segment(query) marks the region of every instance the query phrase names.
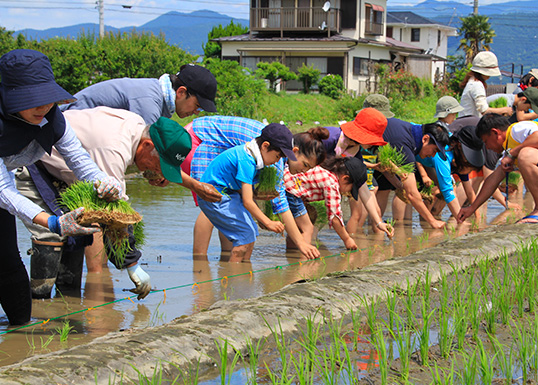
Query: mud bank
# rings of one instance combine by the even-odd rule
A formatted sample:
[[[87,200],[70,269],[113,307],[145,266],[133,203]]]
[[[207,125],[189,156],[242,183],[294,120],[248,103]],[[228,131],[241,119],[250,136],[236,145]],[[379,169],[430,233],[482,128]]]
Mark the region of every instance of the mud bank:
[[[214,341],[225,338],[237,349],[246,352],[246,336],[254,341],[267,337],[279,322],[283,332],[291,334],[297,331],[297,326],[307,317],[321,317],[320,312],[331,313],[336,320],[349,314],[351,308],[361,307],[361,296],[375,297],[396,286],[405,286],[407,281],[414,282],[422,277],[428,268],[433,282],[437,281],[441,271],[449,272],[454,265],[463,270],[478,258],[496,258],[502,253],[513,253],[518,243],[529,240],[536,236],[536,226],[527,224],[487,228],[479,233],[470,234],[415,253],[405,257],[385,261],[360,270],[342,272],[316,281],[292,284],[275,293],[261,297],[245,300],[217,302],[208,310],[189,317],[181,317],[164,326],[115,333],[99,338],[88,344],[75,347],[67,350],[29,358],[20,363],[2,368],[0,375],[0,384],[108,384],[123,373],[125,378],[138,378],[133,366],[149,376],[158,365],[163,368],[163,377],[175,378],[179,369],[185,370],[194,367],[199,360],[201,369],[214,363],[210,357],[218,356]]]

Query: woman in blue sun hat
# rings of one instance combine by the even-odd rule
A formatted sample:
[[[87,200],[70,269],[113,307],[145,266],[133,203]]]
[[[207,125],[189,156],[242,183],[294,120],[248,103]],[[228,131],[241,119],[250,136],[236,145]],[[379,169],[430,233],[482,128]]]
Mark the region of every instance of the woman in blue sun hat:
[[[76,219],[85,211],[82,207],[60,216],[49,215],[33,202],[19,194],[15,186],[12,171],[20,167],[34,163],[55,147],[64,158],[79,180],[93,181],[99,197],[109,200],[117,200],[122,194],[119,182],[101,171],[82,147],[68,123],[59,109],[56,103],[69,102],[75,98],[56,83],[48,57],[37,51],[25,49],[19,49],[8,52],[0,58],[0,239],[2,240],[3,254],[0,258],[0,303],[11,325],[25,324],[31,319],[31,293],[28,275],[19,253],[17,242],[15,216],[22,220],[46,227],[60,235],[85,235],[97,232],[98,228],[84,227],[77,224]]]

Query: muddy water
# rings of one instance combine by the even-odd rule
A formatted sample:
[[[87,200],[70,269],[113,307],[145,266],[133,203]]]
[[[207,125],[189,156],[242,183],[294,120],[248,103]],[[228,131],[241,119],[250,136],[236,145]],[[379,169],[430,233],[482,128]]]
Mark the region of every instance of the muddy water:
[[[290,283],[304,279],[315,279],[329,272],[353,269],[390,258],[405,255],[418,249],[435,245],[449,237],[458,236],[470,230],[468,225],[458,227],[453,231],[423,230],[416,217],[412,223],[398,225],[394,240],[390,241],[381,235],[364,233],[356,237],[360,250],[343,257],[338,256],[344,251],[342,243],[334,231],[324,228],[319,235],[319,248],[325,258],[320,261],[299,264],[300,256],[297,252],[286,252],[284,238],[262,230],[250,263],[232,264],[220,261],[220,248],[216,234],[212,238],[207,261],[192,261],[192,228],[199,211],[194,205],[189,191],[177,186],[161,188],[149,186],[141,176],[128,180],[128,190],[133,206],[145,217],[147,245],[143,247],[142,266],[152,276],[152,285],[157,291],[141,301],[124,299],[132,294],[125,290],[134,287],[126,274],[111,267],[101,274],[84,274],[81,296],[62,296],[58,293],[51,300],[33,300],[33,323],[72,313],[68,318],[73,329],[66,342],[61,342],[56,329],[62,326],[65,318],[49,321],[38,326],[7,333],[9,329],[5,315],[0,309],[0,349],[0,366],[19,361],[25,357],[87,342],[108,332],[131,328],[140,328],[162,324],[180,316],[192,314],[208,307],[217,300],[254,297],[277,290]],[[503,212],[502,207],[491,201],[482,226],[496,222],[515,221],[515,215]],[[25,251],[30,247],[29,234],[19,222],[19,245],[24,262],[29,270],[29,258]],[[450,215],[445,209],[444,220]]]

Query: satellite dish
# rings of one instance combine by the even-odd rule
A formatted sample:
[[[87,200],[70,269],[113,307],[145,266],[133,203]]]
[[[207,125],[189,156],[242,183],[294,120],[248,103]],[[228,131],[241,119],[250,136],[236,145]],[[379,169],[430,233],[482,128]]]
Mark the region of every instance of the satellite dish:
[[[328,12],[331,6],[330,1],[326,1],[323,6],[322,8],[324,12]]]
[[[323,21],[321,25],[318,28],[322,31],[324,31],[327,27],[327,25],[325,21]]]

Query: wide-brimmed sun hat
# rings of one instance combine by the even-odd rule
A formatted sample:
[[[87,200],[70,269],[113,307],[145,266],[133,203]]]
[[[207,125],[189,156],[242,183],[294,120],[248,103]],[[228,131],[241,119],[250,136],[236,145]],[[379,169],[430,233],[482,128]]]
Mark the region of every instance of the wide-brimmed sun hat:
[[[76,100],[73,96],[56,83],[55,78],[48,57],[40,52],[34,50],[24,49],[17,49],[4,54],[0,59],[0,73],[1,77],[0,90],[1,101],[7,114],[11,114],[25,110],[46,105],[52,103],[71,102]]]
[[[391,111],[390,103],[389,99],[385,96],[381,94],[371,94],[366,97],[363,103],[363,108],[367,108],[369,107],[374,108],[382,113],[387,119],[396,116]]]
[[[436,113],[433,118],[443,118],[447,117],[450,113],[458,113],[464,110],[464,109],[454,97],[448,96],[442,96],[436,104]]]
[[[502,76],[498,66],[498,60],[496,56],[493,52],[487,51],[481,51],[473,58],[471,70],[486,76]]]
[[[360,144],[381,146],[387,144],[383,139],[383,134],[387,125],[387,119],[381,112],[374,108],[365,108],[360,110],[353,121],[342,124],[341,129],[345,136]]]

